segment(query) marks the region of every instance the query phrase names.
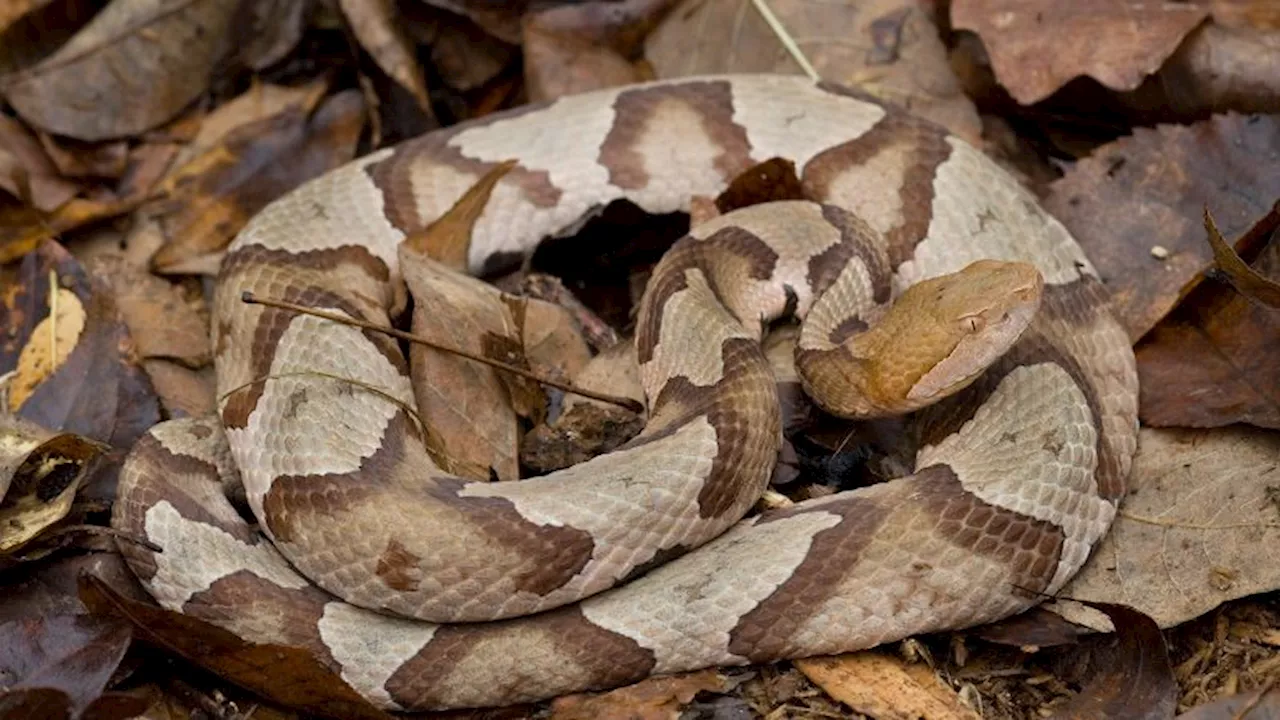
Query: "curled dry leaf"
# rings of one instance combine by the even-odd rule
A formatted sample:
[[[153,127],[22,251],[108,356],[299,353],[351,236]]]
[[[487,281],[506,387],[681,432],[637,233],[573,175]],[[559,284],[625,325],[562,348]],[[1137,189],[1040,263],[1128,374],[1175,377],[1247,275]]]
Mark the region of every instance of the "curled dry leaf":
[[[1080,693],[1051,715],[1049,720],[1169,720],[1174,717],[1179,691],[1163,636],[1155,622],[1142,613],[1122,605],[1107,603],[1087,603],[1090,607],[1107,615],[1115,628],[1117,643],[1112,664],[1085,686]]]
[[[1261,296],[1280,303],[1280,243],[1271,238],[1250,268],[1219,236],[1214,240],[1215,228],[1210,234],[1219,269],[1225,261],[1229,270],[1218,272],[1253,295],[1243,295],[1233,287],[1216,282],[1201,284],[1136,346],[1140,384],[1140,419],[1149,426],[1180,427],[1213,427],[1245,422],[1263,427],[1280,428],[1280,311],[1254,298]],[[1264,222],[1274,230],[1280,216],[1268,215]]]
[[[1250,267],[1223,238],[1216,226],[1207,207],[1205,213],[1205,228],[1214,256],[1214,271],[1227,281],[1242,295],[1273,309],[1280,309],[1280,283]],[[1255,225],[1249,234],[1273,239],[1275,231],[1280,228],[1280,202],[1267,215]]]
[[[405,32],[403,23],[398,14],[396,3],[392,0],[339,0],[339,4],[356,38],[383,71],[408,91],[422,111],[430,117],[433,115],[425,79],[425,72],[418,62],[414,45]]]
[[[863,652],[838,656],[795,660],[796,667],[831,697],[847,705],[855,711],[883,720],[979,720],[979,715],[961,701],[956,692],[943,682],[927,665],[907,662],[897,657],[877,652]]]
[[[650,678],[635,684],[597,695],[579,694],[560,697],[552,702],[550,720],[668,720],[679,716],[680,708],[690,703],[699,692],[706,691],[722,693],[731,689],[732,683],[715,669],[710,669],[691,673]]]
[[[69,433],[57,433],[17,419],[0,415],[0,554],[13,554],[51,525],[66,517],[77,491],[93,462],[105,449],[100,445]]]
[[[24,119],[42,130],[83,140],[100,140],[140,134],[172,118],[207,88],[215,68],[229,48],[240,3],[236,0],[141,0],[110,3],[56,52],[34,66],[8,76],[0,84],[0,91]]]
[[[134,637],[150,645],[178,655],[231,683],[286,706],[306,711],[318,716],[340,720],[390,720],[390,716],[372,707],[338,676],[323,666],[307,651],[288,646],[250,644],[222,629],[191,617],[123,597],[98,578],[83,575],[80,585],[80,598],[95,615],[125,620],[133,627]]]
[[[964,95],[948,63],[947,52],[926,4],[908,0],[839,0],[823,2],[808,0],[768,0],[768,4],[821,77],[827,81],[861,88],[877,96],[899,104],[950,129],[955,134],[976,144],[981,142],[981,123],[972,102]],[[648,39],[645,54],[662,78],[726,72],[800,72],[800,66],[790,57],[776,35],[749,0],[710,0],[686,5],[668,15]]]
[[[358,90],[348,90],[330,97],[313,114],[295,104],[282,112],[259,121],[240,126],[226,135],[221,143],[190,161],[163,183],[169,195],[166,205],[172,210],[160,219],[168,242],[153,258],[153,269],[163,273],[214,272],[225,248],[250,217],[272,200],[300,184],[352,159],[364,121],[363,104]]]
[[[1280,438],[1274,433],[1238,426],[1211,430],[1175,430],[1143,429],[1129,482],[1131,488],[1109,533],[1077,576],[1061,591],[1060,596],[1098,602],[1122,603],[1153,618],[1162,627],[1170,627],[1199,616],[1228,600],[1280,589],[1280,562],[1273,550],[1280,541],[1280,519],[1275,488],[1280,487]],[[1064,600],[1044,606],[1074,622],[1101,630],[1109,629],[1105,617]]]
[[[1062,179],[1052,185],[1045,207],[1062,221],[1078,240],[1112,292],[1112,306],[1133,341],[1145,334],[1180,301],[1213,260],[1200,219],[1205,204],[1212,207],[1225,235],[1236,237],[1267,211],[1280,193],[1280,164],[1257,161],[1280,153],[1280,124],[1275,117],[1226,114],[1189,126],[1161,125],[1152,129],[1135,127],[1133,135],[1101,147],[1069,169]]]

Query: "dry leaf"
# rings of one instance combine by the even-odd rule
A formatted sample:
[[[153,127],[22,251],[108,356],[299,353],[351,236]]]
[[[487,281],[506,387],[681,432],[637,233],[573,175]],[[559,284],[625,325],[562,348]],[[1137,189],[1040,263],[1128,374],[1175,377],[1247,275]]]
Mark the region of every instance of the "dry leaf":
[[[1273,549],[1280,540],[1280,510],[1276,488],[1280,488],[1280,435],[1239,426],[1210,430],[1173,430],[1143,429],[1129,482],[1131,488],[1111,529],[1082,570],[1059,594],[1064,597],[1126,605],[1151,617],[1162,627],[1170,627],[1199,616],[1226,601],[1280,588],[1280,563]],[[1109,629],[1105,617],[1069,602],[1056,602],[1048,606],[1071,621],[1100,630]]]
[[[405,33],[403,24],[393,0],[339,0],[339,4],[361,46],[365,49],[383,71],[408,91],[422,111],[429,117],[433,115],[425,79],[425,72],[418,62],[415,47]]]
[[[1275,58],[1280,51],[1280,34],[1271,28],[1229,27],[1220,23],[1215,9],[1215,22],[1205,24],[1196,30],[1186,39],[1157,75],[1160,90],[1167,94],[1166,107],[1171,107],[1184,116],[1206,112],[1230,109],[1241,112],[1280,112],[1280,86],[1275,82],[1276,72]]]
[[[64,288],[56,288],[56,297],[51,299],[51,312],[35,326],[28,341],[19,354],[13,376],[8,385],[8,412],[16,412],[31,396],[39,385],[65,364],[75,347],[85,326],[86,314],[85,308],[75,293]]]
[[[955,691],[941,681],[927,665],[907,662],[897,657],[875,652],[863,652],[847,655],[796,660],[793,664],[831,697],[849,706],[856,712],[870,715],[880,720],[979,720],[978,714],[962,703]]]
[[[446,470],[473,479],[518,479],[519,472],[517,461],[518,425],[506,388],[494,368],[448,353],[416,344],[411,346],[410,359],[418,409],[438,452],[445,455],[437,459]],[[436,343],[482,355],[486,336],[505,337],[518,345],[517,329],[499,291],[479,280],[456,273],[435,262],[404,247],[401,252],[401,269],[415,303],[412,332]]]
[[[313,0],[256,0],[246,4],[251,17],[243,25],[252,29],[247,41],[237,47],[236,56],[240,63],[253,70],[262,71],[280,61],[297,46],[303,35]]]
[[[48,617],[33,617],[0,625],[0,677],[5,678],[0,694],[0,706],[4,705],[6,695],[12,691],[53,690],[62,695],[64,717],[77,717],[101,696],[129,646],[131,633],[128,625],[115,620],[94,618],[82,615],[57,615]],[[40,715],[29,715],[25,717],[57,717]]]
[[[1205,226],[1214,257],[1214,270],[1243,296],[1274,309],[1280,309],[1280,283],[1251,268],[1224,239],[1206,207]],[[1276,230],[1280,228],[1280,203],[1276,204],[1268,215],[1257,223],[1249,234],[1255,236],[1273,238]]]
[[[1136,346],[1140,384],[1140,417],[1145,425],[1167,427],[1213,427],[1245,422],[1263,427],[1280,428],[1280,312],[1248,298],[1226,284],[1207,283],[1197,288]],[[1280,280],[1280,242],[1272,240],[1261,252],[1250,269],[1219,239],[1215,254],[1222,256],[1229,252],[1241,268],[1257,274],[1247,275],[1233,264],[1237,274],[1263,282],[1268,278]]]
[[[308,84],[295,87],[256,82],[244,93],[220,105],[201,120],[198,131],[188,145],[184,147],[178,159],[179,165],[184,165],[197,155],[213,149],[224,143],[231,132],[243,126],[266,119],[286,111],[292,106],[309,115],[325,96],[330,84],[324,77]]]
[[[579,694],[563,696],[552,701],[550,719],[555,720],[674,720],[680,716],[680,709],[692,701],[699,692],[706,691],[721,693],[731,690],[731,683],[715,669],[709,669],[691,673],[650,678],[635,684],[597,695]]]
[[[980,143],[982,126],[972,103],[963,93],[949,65],[946,51],[926,4],[910,0],[769,0],[768,4],[822,78],[833,83],[858,87],[886,100],[892,101],[944,126],[969,142]],[[714,73],[739,72],[797,73],[801,71],[749,0],[707,0],[685,5],[665,19],[648,39],[645,53],[661,78]]]
[[[418,44],[429,47],[431,64],[436,68],[443,83],[453,89],[465,92],[476,90],[490,83],[519,60],[519,48],[505,42],[486,32],[477,24],[451,13],[439,10],[425,3],[412,3],[400,6],[407,19],[408,29]]]
[[[1163,636],[1155,622],[1144,614],[1122,605],[1106,603],[1088,603],[1092,608],[1107,615],[1111,620],[1117,634],[1117,645],[1109,667],[1095,677],[1074,697],[1050,716],[1050,720],[1171,720],[1176,709],[1179,691]]]
[[[172,118],[207,88],[214,70],[231,43],[237,11],[241,3],[236,0],[138,0],[134,2],[111,2],[56,52],[34,66],[0,80],[0,91],[26,121],[45,131],[84,140],[100,140],[140,134]]]
[[[93,461],[102,453],[104,447],[72,434],[55,432],[15,418],[0,416],[0,554],[12,555],[53,524],[66,517],[77,491]]]
[[[198,368],[211,363],[213,358],[208,319],[203,312],[203,300],[192,303],[178,286],[131,264],[121,256],[113,254],[97,257],[91,267],[95,277],[101,279],[109,289],[141,357],[176,360],[187,367]]]
[[[32,65],[53,52],[64,43],[102,7],[102,0],[8,0],[0,4],[0,75]]]
[[[473,228],[483,211],[497,183],[517,164],[515,160],[508,160],[493,167],[482,176],[442,215],[419,233],[410,234],[403,243],[406,248],[429,257],[453,269],[464,270],[468,267],[468,255]]]
[[[0,187],[16,199],[30,202],[38,211],[49,212],[55,210],[78,193],[79,184],[64,177],[51,160],[37,138],[33,136],[16,120],[0,114]]]
[[[1077,0],[1073,2],[1027,2],[1023,0],[954,0],[950,13],[955,28],[972,30],[982,37],[999,81],[1020,104],[1031,104],[1043,99],[1076,76],[1087,75],[1114,90],[1135,89],[1146,76],[1156,71],[1182,41],[1209,13],[1208,5],[1198,2],[1174,3],[1152,0],[1117,3],[1110,0]]]
[[[125,140],[94,143],[89,143],[66,139],[56,139],[46,133],[40,133],[40,142],[59,171],[63,176],[79,178],[121,178],[129,168],[129,145]]]
[[[1189,126],[1160,125],[1153,129],[1135,128],[1133,134],[1102,147],[1070,168],[1062,179],[1053,184],[1045,206],[1070,229],[1111,289],[1113,309],[1133,340],[1139,339],[1177,304],[1213,258],[1200,219],[1205,205],[1211,206],[1225,236],[1236,237],[1267,212],[1280,193],[1280,165],[1258,160],[1280,154],[1280,125],[1274,117],[1226,114]]]
[[[428,4],[466,17],[492,35],[512,45],[520,43],[520,20],[531,0],[502,0],[498,2],[491,0],[425,0]]]
[[[358,90],[348,90],[328,98],[312,115],[295,105],[264,120],[240,126],[225,136],[222,143],[193,159],[164,182],[173,212],[162,217],[162,225],[169,242],[153,257],[153,268],[160,273],[200,272],[215,269],[222,252],[249,218],[271,201],[300,184],[352,159],[364,119],[363,104]]]
[[[1280,720],[1280,689],[1267,687],[1262,689],[1235,695],[1202,705],[1177,716],[1177,720]]]

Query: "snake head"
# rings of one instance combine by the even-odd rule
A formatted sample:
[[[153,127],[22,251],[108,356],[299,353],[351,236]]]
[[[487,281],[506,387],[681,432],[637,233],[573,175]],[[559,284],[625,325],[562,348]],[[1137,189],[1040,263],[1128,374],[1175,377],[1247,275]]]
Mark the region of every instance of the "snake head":
[[[901,414],[923,408],[967,387],[1014,345],[1036,314],[1043,294],[1043,278],[1035,267],[1027,263],[979,260],[956,272],[928,279],[914,284],[884,310],[871,326],[841,342],[848,355],[816,353],[817,358],[796,358],[807,390],[828,412],[847,417],[875,417]]]

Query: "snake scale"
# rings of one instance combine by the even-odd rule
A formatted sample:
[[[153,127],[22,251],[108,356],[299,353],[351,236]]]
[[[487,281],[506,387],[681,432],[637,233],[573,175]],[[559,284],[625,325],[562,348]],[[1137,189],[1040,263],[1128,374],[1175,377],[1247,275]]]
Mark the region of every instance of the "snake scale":
[[[415,710],[499,705],[624,684],[655,674],[849,651],[920,633],[982,624],[1022,611],[1063,586],[1082,565],[1113,519],[1136,446],[1137,376],[1128,340],[1108,310],[1096,272],[1072,237],[1014,178],[973,147],[926,121],[859,93],[795,76],[694,77],[575,95],[462,123],[359,158],[272,202],[241,231],[219,271],[212,315],[220,414],[159,424],[133,448],[123,471],[113,524],[162,548],[121,544],[134,571],[161,606],[210,621],[250,640],[303,647],[381,708]],[[414,400],[407,363],[398,343],[374,332],[241,302],[244,291],[385,323],[404,302],[397,246],[443,213],[488,170],[509,159],[518,162],[496,187],[474,229],[467,262],[476,273],[575,229],[606,204],[623,198],[654,214],[688,210],[692,196],[713,196],[751,165],[775,156],[794,161],[810,202],[764,203],[695,227],[659,264],[644,296],[635,341],[650,409],[644,432],[622,448],[575,467],[516,483],[467,483],[437,469],[406,406]],[[1039,300],[997,357],[962,342],[943,364],[962,373],[992,363],[941,401],[934,372],[916,373],[898,384],[925,407],[912,421],[920,443],[913,475],[743,519],[766,486],[781,442],[777,392],[759,346],[763,321],[791,313],[805,318],[796,362],[838,386],[855,382],[823,363],[863,341],[891,299],[985,258],[1032,264]],[[843,402],[877,414],[878,384]],[[240,484],[256,523],[247,522],[228,499]]]

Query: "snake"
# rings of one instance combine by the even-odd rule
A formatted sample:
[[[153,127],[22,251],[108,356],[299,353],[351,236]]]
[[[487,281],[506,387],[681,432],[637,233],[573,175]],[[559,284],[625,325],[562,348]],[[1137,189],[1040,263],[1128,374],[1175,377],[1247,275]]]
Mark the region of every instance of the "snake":
[[[120,543],[131,569],[160,606],[215,624],[248,641],[303,648],[373,705],[398,711],[499,706],[624,685],[655,675],[848,652],[921,634],[976,626],[1020,613],[1059,591],[1085,563],[1117,513],[1137,443],[1137,376],[1130,342],[1108,306],[1106,287],[1075,239],[1012,174],[968,142],[894,104],[850,88],[787,75],[722,75],[663,80],[571,95],[462,122],[359,157],[270,202],[236,235],[215,279],[211,324],[219,402],[215,415],[159,423],[133,446],[123,467],[111,522],[126,535],[147,541]],[[634,342],[649,409],[642,433],[613,451],[557,472],[513,482],[470,482],[445,472],[426,449],[406,351],[385,333],[243,300],[246,293],[319,308],[377,325],[391,324],[405,309],[403,242],[424,232],[486,174],[511,161],[475,220],[461,272],[479,276],[527,257],[547,238],[570,236],[614,201],[627,200],[649,214],[688,212],[695,197],[715,197],[743,172],[772,157],[793,162],[806,199],[756,204],[698,223],[655,266],[639,306]],[[913,473],[753,514],[775,466],[781,439],[777,388],[759,343],[770,322],[788,316],[802,319],[795,364],[821,407],[873,417],[906,412],[916,445]],[[928,308],[958,304],[959,314],[938,317]]]

